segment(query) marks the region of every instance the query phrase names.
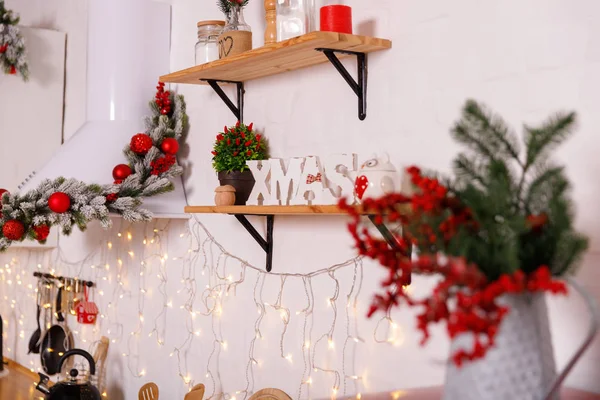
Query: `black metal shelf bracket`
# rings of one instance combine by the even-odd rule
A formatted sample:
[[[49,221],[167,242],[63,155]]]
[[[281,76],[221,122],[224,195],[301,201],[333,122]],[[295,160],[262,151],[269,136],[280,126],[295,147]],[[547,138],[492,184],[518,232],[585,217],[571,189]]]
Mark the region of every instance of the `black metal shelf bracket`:
[[[365,53],[355,52],[342,50],[321,48],[315,49],[324,53],[324,54],[341,75],[358,97],[358,116],[361,121],[365,120],[367,115],[367,87],[368,75],[367,54]],[[355,55],[357,58],[358,74],[358,82],[353,78],[345,67],[341,62],[336,55],[336,53],[351,55]]]
[[[244,227],[257,242],[266,253],[266,271],[270,273],[272,269],[273,247],[273,237],[274,219],[274,215],[267,215],[267,230],[266,241],[248,220],[245,215],[241,214],[235,214],[236,219],[241,223]]]
[[[368,215],[369,218],[373,224],[378,230],[391,248],[400,252],[402,251],[396,239],[392,233],[385,224],[380,224],[376,222],[376,215]],[[407,284],[411,284],[411,278],[409,275],[408,279]],[[413,252],[410,249],[409,252]]]
[[[245,93],[244,86],[243,82],[239,82],[218,80],[207,79],[203,81],[207,82],[222,100],[233,113],[236,117],[238,121],[243,122],[244,95]],[[219,82],[224,83],[228,83],[237,85],[237,105],[234,104],[220,86]]]

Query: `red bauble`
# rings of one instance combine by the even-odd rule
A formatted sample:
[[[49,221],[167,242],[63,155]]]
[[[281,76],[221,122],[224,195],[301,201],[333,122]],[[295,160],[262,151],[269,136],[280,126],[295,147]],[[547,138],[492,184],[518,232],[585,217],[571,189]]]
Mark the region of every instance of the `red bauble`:
[[[48,201],[48,205],[51,210],[56,213],[63,213],[69,210],[71,204],[71,200],[68,195],[62,192],[56,192],[49,197]]]
[[[10,240],[21,240],[25,232],[24,226],[22,222],[17,220],[8,220],[4,225],[2,230],[4,237]]]
[[[48,237],[50,232],[50,228],[47,225],[43,224],[45,225],[41,225],[33,227],[33,229],[36,234],[36,240],[40,241],[41,242],[45,241]]]
[[[166,154],[174,155],[178,152],[179,148],[179,144],[177,140],[173,138],[167,138],[162,141],[161,147],[162,151]]]
[[[133,136],[130,143],[130,149],[135,153],[139,155],[144,155],[152,148],[153,144],[152,139],[146,134],[140,133]]]
[[[118,164],[113,170],[112,175],[115,181],[116,180],[122,181],[124,180],[129,176],[131,175],[132,171],[130,167],[128,165],[124,164]]]
[[[161,111],[161,115],[167,115],[169,113],[169,109],[167,107],[163,107],[162,109],[161,107],[160,113]]]
[[[10,74],[15,75],[17,72],[16,68],[13,64],[10,68]]]

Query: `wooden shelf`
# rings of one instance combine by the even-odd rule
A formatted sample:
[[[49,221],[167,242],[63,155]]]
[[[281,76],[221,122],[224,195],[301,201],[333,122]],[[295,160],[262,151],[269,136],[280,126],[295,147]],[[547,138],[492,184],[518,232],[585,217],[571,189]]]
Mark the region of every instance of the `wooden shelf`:
[[[159,78],[163,82],[193,84],[207,84],[204,80],[243,82],[324,63],[328,61],[327,57],[316,49],[322,48],[359,53],[366,53],[389,49],[392,45],[391,40],[330,32],[311,32],[311,33],[288,40],[260,47],[238,55],[189,68],[166,75]]]
[[[317,205],[313,206],[189,206],[185,207],[185,212],[191,214],[220,214],[243,215],[330,215],[347,215],[347,213],[341,210],[335,205]]]

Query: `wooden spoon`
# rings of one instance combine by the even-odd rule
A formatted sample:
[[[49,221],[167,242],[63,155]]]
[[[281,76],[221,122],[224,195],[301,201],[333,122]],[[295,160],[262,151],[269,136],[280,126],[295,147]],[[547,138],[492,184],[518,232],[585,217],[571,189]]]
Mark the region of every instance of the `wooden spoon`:
[[[199,384],[195,386],[194,386],[190,392],[185,395],[184,400],[203,400],[203,399],[205,392],[205,385],[203,384]]]

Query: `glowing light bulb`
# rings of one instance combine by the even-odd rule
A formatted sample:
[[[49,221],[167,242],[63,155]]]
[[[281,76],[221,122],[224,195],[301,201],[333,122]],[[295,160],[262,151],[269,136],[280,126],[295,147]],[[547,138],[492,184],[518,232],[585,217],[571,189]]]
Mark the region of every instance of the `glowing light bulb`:
[[[144,239],[142,243],[144,244],[142,245],[147,245],[147,243],[148,243],[146,239]]]
[[[144,369],[140,372],[140,376],[144,376],[146,373],[145,369]]]
[[[199,329],[198,332],[197,330],[194,334],[197,336],[200,336],[201,332]]]
[[[142,314],[139,314],[139,318],[140,322],[144,322],[144,318]]]
[[[224,350],[227,350],[227,343],[228,342],[225,341],[221,342],[221,343]]]
[[[127,232],[127,238],[130,242],[132,240],[132,236],[131,232]]]
[[[309,377],[306,381],[306,383],[310,385],[311,384],[313,383],[312,377]]]
[[[182,238],[186,235],[183,233],[182,232],[179,236],[181,237],[179,238]]]
[[[335,345],[332,339],[329,339],[328,342],[329,349],[334,349],[335,347]]]
[[[107,246],[109,250],[112,249],[113,245],[112,242],[108,242],[107,245]]]
[[[119,266],[123,266],[123,262],[122,259],[118,258],[120,259],[117,259],[117,261],[119,265]]]
[[[356,399],[358,400],[361,400],[362,396],[361,393],[359,393],[356,395]]]
[[[110,269],[110,266],[107,262],[105,265],[105,269],[108,270]]]
[[[305,348],[310,348],[311,343],[309,342],[311,341],[306,341],[304,345]]]
[[[131,258],[135,257],[134,256],[134,252],[133,251],[129,251],[128,253]]]
[[[291,363],[293,362],[292,355],[291,353],[285,356],[286,361],[287,360]]]
[[[118,232],[117,235],[118,237],[122,237],[122,233],[120,232]]]

